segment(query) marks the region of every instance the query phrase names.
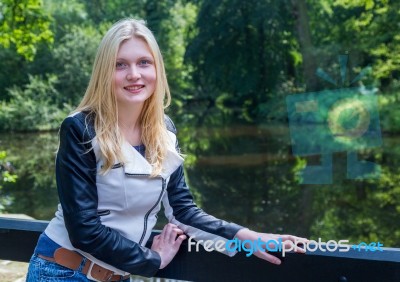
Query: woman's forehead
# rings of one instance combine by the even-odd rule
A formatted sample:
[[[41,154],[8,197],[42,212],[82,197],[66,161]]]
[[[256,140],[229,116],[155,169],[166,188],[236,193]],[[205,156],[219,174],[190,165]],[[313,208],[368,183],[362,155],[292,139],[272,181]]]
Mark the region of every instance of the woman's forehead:
[[[148,56],[153,57],[152,54],[150,47],[144,39],[135,37],[126,40],[122,42],[121,43],[118,50],[117,56]]]

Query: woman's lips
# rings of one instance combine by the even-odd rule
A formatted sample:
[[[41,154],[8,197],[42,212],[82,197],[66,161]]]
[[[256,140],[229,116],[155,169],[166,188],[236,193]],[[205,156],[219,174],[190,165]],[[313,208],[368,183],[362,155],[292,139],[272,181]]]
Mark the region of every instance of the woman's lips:
[[[140,92],[141,89],[144,88],[144,85],[135,85],[131,86],[127,86],[123,88],[128,91],[133,93]]]

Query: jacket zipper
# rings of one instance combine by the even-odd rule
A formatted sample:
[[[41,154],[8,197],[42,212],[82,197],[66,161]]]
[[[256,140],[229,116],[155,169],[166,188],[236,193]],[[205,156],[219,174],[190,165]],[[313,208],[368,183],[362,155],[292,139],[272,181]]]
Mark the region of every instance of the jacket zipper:
[[[145,235],[147,231],[147,224],[148,218],[150,214],[158,205],[161,200],[165,187],[165,179],[161,178],[162,182],[162,187],[161,192],[156,202],[151,208],[145,215],[144,222],[144,226],[142,235],[139,241],[140,246],[141,245],[144,239]],[[149,176],[149,174],[132,174],[126,173],[126,175],[131,176]]]
[[[98,216],[102,216],[109,215],[110,214],[110,210],[99,210],[97,213]]]
[[[116,169],[121,167],[124,165],[121,163],[116,163],[118,164],[114,164],[111,168],[112,169]],[[105,165],[101,165],[101,170],[104,166]]]

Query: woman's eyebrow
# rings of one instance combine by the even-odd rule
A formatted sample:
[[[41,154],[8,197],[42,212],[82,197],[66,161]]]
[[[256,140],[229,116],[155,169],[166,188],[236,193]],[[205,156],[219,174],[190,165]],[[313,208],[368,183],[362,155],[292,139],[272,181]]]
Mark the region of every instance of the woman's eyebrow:
[[[146,59],[152,61],[154,61],[153,57],[145,55],[144,56],[140,56],[136,58],[132,58],[132,59],[132,61],[137,60],[141,60]],[[116,61],[130,61],[131,59],[129,59],[125,57],[118,57],[117,56]]]
[[[153,61],[154,60],[153,57],[149,56],[144,56],[137,58],[140,59],[145,59]]]

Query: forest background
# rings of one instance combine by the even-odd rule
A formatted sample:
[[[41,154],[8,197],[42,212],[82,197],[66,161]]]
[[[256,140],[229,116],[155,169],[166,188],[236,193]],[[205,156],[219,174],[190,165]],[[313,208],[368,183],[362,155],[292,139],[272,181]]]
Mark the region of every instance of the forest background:
[[[0,163],[3,175],[0,185],[0,211],[7,213],[25,213],[37,218],[50,219],[57,203],[53,159],[57,144],[57,131],[61,122],[80,101],[88,82],[96,49],[103,34],[116,21],[125,17],[144,18],[159,42],[163,55],[173,98],[171,107],[167,111],[177,125],[182,149],[187,155],[186,170],[197,203],[212,214],[264,231],[295,234],[326,239],[348,239],[352,241],[381,241],[387,246],[400,246],[400,183],[400,112],[398,104],[400,97],[400,2],[387,0],[247,0],[197,0],[109,0],[1,0],[0,5],[0,126],[2,137],[0,141]],[[356,87],[378,94],[380,122],[384,144],[381,148],[364,150],[359,154],[382,165],[380,179],[342,180],[340,169],[336,172],[333,185],[302,185],[297,172],[313,159],[294,157],[291,152],[285,99],[287,95],[338,88],[314,75],[319,67],[339,80],[339,54],[349,54],[347,82],[368,66],[369,71]],[[342,167],[344,155],[336,154],[335,166]]]

